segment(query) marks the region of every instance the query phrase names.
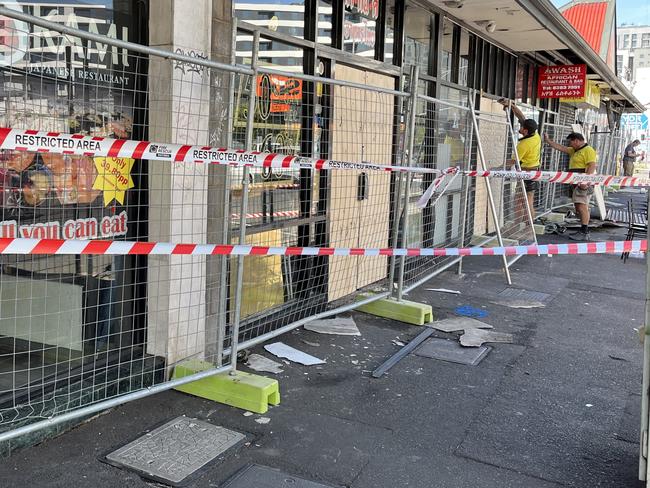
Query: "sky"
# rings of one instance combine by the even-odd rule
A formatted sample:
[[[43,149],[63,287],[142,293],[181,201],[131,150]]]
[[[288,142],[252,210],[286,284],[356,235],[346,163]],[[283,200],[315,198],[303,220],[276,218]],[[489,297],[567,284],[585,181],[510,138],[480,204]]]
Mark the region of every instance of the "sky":
[[[628,24],[645,25],[650,25],[650,0],[616,0],[617,8],[617,23],[619,26],[624,23]],[[552,0],[553,4],[557,7],[562,6],[570,2],[567,0]]]

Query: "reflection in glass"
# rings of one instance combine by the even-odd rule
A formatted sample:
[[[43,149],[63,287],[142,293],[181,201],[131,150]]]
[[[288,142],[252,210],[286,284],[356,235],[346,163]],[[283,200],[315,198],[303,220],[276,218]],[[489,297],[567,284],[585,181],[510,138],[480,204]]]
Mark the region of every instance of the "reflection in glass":
[[[271,1],[267,0],[237,0],[233,2],[234,6],[235,16],[240,20],[257,26],[264,27],[277,32],[300,38],[304,38],[304,0],[275,0]]]
[[[420,65],[420,74],[430,74],[429,65],[429,54],[431,31],[431,17],[430,13],[412,4],[407,4],[405,14],[405,23],[404,27],[405,35],[404,58],[404,64],[409,65]]]
[[[440,71],[439,76],[441,80],[452,81],[453,53],[453,40],[454,24],[445,18],[443,24],[442,43],[440,47]]]

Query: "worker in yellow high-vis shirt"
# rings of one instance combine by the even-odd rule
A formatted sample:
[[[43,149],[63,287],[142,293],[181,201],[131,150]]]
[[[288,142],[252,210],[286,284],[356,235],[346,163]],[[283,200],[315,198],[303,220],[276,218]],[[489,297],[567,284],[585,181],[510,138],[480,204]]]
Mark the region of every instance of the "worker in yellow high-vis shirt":
[[[570,158],[568,171],[582,173],[595,174],[598,156],[596,150],[586,142],[583,135],[579,133],[573,132],[567,136],[568,146],[563,145],[555,142],[545,134],[545,142],[555,149],[568,154]],[[569,236],[570,239],[578,241],[590,241],[589,223],[590,217],[589,204],[591,196],[594,192],[594,187],[585,183],[581,183],[574,186],[572,197],[575,209],[581,223],[581,229],[577,232]]]
[[[509,101],[501,98],[498,102],[504,106],[504,110],[510,107],[513,113],[517,118],[520,124],[519,133],[522,137],[518,140],[516,155],[514,153],[513,158],[505,164],[509,170],[514,164],[515,160],[515,156],[518,156],[520,169],[524,171],[536,171],[540,169],[541,149],[541,138],[538,132],[538,125],[536,121],[532,119],[527,119],[523,113],[516,105],[513,101]],[[528,205],[533,221],[535,217],[534,200],[535,193],[539,187],[539,181],[525,180],[524,183]],[[525,208],[520,209],[525,216]]]

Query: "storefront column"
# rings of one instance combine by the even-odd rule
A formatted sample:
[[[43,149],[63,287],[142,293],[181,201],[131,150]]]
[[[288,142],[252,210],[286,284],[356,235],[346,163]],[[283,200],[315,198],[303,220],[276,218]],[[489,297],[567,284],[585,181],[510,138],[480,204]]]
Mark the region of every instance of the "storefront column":
[[[206,304],[206,257],[190,256],[149,256],[147,285],[148,301],[147,353],[165,357],[169,365],[191,356],[205,356]],[[208,145],[210,141],[209,121],[210,103],[210,72],[206,69],[187,69],[175,62],[150,56],[149,67],[149,140],[159,142]],[[207,165],[173,165],[168,163],[149,161],[149,240],[159,242],[207,243],[208,192]],[[150,16],[150,45],[185,54],[207,57],[211,51],[212,0],[157,0]]]

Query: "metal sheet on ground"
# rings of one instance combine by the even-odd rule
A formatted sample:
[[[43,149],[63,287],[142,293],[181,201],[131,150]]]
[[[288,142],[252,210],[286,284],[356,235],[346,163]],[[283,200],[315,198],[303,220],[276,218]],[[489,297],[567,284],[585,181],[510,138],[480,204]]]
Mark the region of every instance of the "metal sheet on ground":
[[[141,476],[173,485],[177,485],[212,460],[245,439],[243,434],[199,420],[181,416],[161,426],[107,455],[105,460],[115,466],[135,471]]]
[[[426,341],[414,351],[414,355],[461,364],[474,366],[480,363],[489,352],[491,348],[487,346],[481,346],[477,348],[468,349],[461,346],[457,342],[444,339],[432,338]]]
[[[230,481],[225,484],[223,488],[248,488],[252,487],[259,488],[333,488],[333,485],[327,485],[296,477],[266,466],[256,465],[249,465],[237,473]]]
[[[520,300],[537,301],[543,303],[547,301],[550,297],[550,294],[522,289],[516,288],[506,288],[498,294],[499,298],[502,298],[510,300]]]

